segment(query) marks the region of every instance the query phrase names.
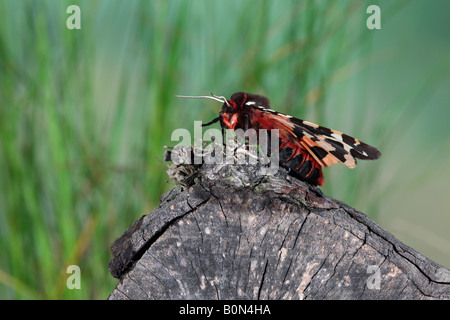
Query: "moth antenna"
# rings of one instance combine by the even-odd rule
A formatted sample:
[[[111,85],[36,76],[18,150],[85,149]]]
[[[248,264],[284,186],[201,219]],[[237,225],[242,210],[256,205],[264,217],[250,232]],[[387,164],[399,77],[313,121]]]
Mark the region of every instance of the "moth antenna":
[[[226,98],[222,96],[217,96],[211,93],[211,96],[191,96],[179,95],[175,95],[175,97],[182,98],[186,98],[203,99],[209,99],[224,103],[226,103],[228,107],[229,105],[229,104]]]
[[[230,105],[227,100],[224,96],[217,96],[215,95],[211,92],[210,91],[211,96],[215,98],[220,99],[228,106],[230,106]]]

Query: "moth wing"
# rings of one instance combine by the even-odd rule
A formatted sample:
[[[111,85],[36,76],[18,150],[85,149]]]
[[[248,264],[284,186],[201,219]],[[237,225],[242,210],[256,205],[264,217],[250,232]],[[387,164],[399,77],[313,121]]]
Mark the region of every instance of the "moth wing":
[[[263,114],[258,120],[262,126],[267,129],[280,129],[284,135],[292,142],[293,139],[297,140],[299,145],[309,152],[322,167],[327,167],[337,163],[342,163],[350,168],[355,168],[358,159],[368,160],[377,159],[382,155],[379,150],[355,138],[349,136],[338,131],[334,130],[268,109],[254,108]]]
[[[380,151],[374,147],[367,144],[357,139],[337,131],[309,122],[294,118],[290,119],[294,124],[294,132],[301,132],[307,141],[312,140],[311,147],[313,152],[322,158],[321,160],[325,167],[340,162],[353,169],[357,163],[356,159],[369,160],[378,159],[381,155]],[[320,146],[318,148],[314,146]]]

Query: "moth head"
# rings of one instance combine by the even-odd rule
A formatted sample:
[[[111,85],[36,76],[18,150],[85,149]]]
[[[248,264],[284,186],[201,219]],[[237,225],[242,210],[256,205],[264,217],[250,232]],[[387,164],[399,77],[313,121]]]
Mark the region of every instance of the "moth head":
[[[222,112],[228,114],[230,114],[235,113],[244,108],[245,103],[249,101],[249,96],[253,96],[255,95],[245,93],[243,92],[237,92],[233,94],[232,94],[231,98],[222,105]]]
[[[235,92],[231,97],[229,101],[231,104],[235,105],[235,109],[238,110],[247,107],[262,107],[268,109],[270,108],[270,104],[269,100],[265,97],[260,95],[241,92]]]
[[[235,92],[228,101],[224,96],[217,96],[211,93],[211,96],[193,96],[175,95],[176,97],[185,98],[208,99],[214,100],[222,103],[222,113],[229,114],[235,113],[246,106],[256,106],[266,108],[270,108],[270,102],[266,97],[254,94],[251,94],[243,92]]]

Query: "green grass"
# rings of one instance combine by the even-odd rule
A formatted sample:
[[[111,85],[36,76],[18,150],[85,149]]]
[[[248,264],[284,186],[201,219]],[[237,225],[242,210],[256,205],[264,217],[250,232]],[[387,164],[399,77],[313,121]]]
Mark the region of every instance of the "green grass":
[[[175,128],[193,129],[193,120],[208,121],[217,115],[219,104],[207,101],[175,99],[174,94],[203,95],[211,92],[229,97],[235,90],[259,93],[270,97],[274,109],[351,134],[380,148],[387,160],[361,164],[358,169],[330,168],[325,173],[327,193],[377,218],[384,197],[400,186],[391,176],[388,185],[380,172],[390,163],[389,150],[395,150],[391,137],[397,134],[404,138],[404,127],[394,127],[409,112],[420,113],[417,103],[411,106],[410,88],[414,88],[418,99],[427,99],[437,83],[448,80],[445,72],[427,71],[424,79],[412,81],[380,109],[370,93],[377,89],[370,76],[381,62],[392,59],[390,53],[375,48],[372,34],[365,27],[367,1],[180,1],[77,1],[82,13],[81,30],[67,30],[65,9],[72,2],[55,0],[25,1],[0,0],[0,298],[37,299],[105,299],[118,282],[109,275],[107,264],[111,258],[109,246],[136,219],[158,205],[159,196],[170,188],[162,161],[164,145],[175,145],[169,138]],[[67,290],[65,269],[73,263],[81,267],[81,290]],[[408,5],[404,0],[392,5],[378,1],[384,5],[383,27]],[[449,67],[448,59],[434,65],[444,69]]]

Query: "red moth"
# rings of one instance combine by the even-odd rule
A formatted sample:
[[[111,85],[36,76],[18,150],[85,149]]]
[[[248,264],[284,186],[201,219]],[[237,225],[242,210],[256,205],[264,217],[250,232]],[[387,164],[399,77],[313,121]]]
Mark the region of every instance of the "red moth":
[[[228,101],[225,97],[211,96],[176,96],[188,98],[206,98],[215,100],[223,103],[219,116],[203,126],[207,126],[219,121],[223,129],[241,129],[245,131],[250,128],[257,130],[262,129],[270,130],[279,129],[280,146],[279,155],[280,165],[290,170],[290,174],[313,185],[324,185],[324,179],[321,169],[340,162],[353,169],[357,163],[356,159],[371,160],[378,159],[381,155],[379,150],[357,139],[337,131],[272,110],[268,98],[259,95],[240,92],[235,92]]]

